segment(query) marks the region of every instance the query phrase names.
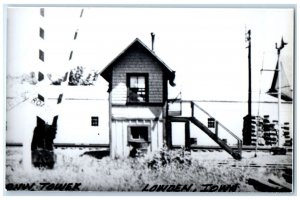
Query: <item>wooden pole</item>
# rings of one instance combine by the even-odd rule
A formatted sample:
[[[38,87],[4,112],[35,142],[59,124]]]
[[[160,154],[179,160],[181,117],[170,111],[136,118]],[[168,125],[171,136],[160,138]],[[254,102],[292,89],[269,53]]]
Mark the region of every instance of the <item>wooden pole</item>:
[[[252,83],[251,62],[251,30],[248,30],[247,37],[248,38],[246,38],[249,44],[248,47],[248,78],[248,108],[249,124],[251,124],[252,108],[252,86],[251,88]],[[251,126],[249,126],[250,131],[248,132],[251,133]]]
[[[251,64],[251,30],[249,29],[246,34],[246,40],[248,43],[248,81],[248,116],[247,114],[245,124],[248,124],[247,128],[245,131],[245,136],[244,134],[245,140],[245,144],[251,144],[251,137],[252,128],[251,124],[252,120],[252,86],[251,88],[252,83]]]
[[[218,137],[218,130],[219,122],[217,121],[215,121],[215,132],[217,139]]]
[[[281,72],[280,67],[281,67],[280,64],[280,55],[282,43],[280,47],[277,47],[277,43],[274,45],[276,45],[275,47],[277,50],[277,63],[278,69],[276,69],[278,73],[278,89],[277,93],[278,103],[277,108],[278,108],[277,112],[278,118],[278,137],[277,146],[280,146],[280,108],[281,100],[280,102],[281,98],[281,78],[280,73],[281,75],[280,70]]]
[[[191,105],[191,117],[194,117],[194,102],[192,100]]]
[[[188,150],[190,150],[190,145],[191,147],[190,142],[190,122],[188,121],[186,122],[185,123],[185,146],[186,150],[190,151]]]

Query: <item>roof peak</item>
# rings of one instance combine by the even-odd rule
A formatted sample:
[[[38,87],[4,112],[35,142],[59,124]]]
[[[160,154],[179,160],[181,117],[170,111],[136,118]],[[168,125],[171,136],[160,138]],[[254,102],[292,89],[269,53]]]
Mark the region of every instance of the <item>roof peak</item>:
[[[109,76],[111,69],[110,69],[116,61],[130,49],[133,45],[137,43],[141,45],[144,49],[160,63],[169,75],[170,79],[170,83],[171,85],[175,85],[173,82],[173,81],[175,77],[175,71],[171,70],[153,51],[144,43],[138,38],[136,38],[119,54],[103,69],[101,73],[100,73],[103,78],[105,78],[105,80],[109,81]]]

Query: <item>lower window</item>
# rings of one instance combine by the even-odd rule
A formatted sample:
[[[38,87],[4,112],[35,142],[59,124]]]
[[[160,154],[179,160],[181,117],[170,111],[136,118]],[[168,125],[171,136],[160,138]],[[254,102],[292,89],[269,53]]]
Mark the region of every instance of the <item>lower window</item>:
[[[147,153],[150,142],[150,127],[146,126],[129,126],[128,129],[128,145],[130,148],[129,156],[132,157],[138,157],[143,155],[143,154]]]
[[[98,120],[99,120],[97,116],[92,116],[91,119],[91,126],[98,126],[98,122],[99,124]]]
[[[130,141],[143,142],[149,142],[150,138],[149,137],[148,127],[146,126],[132,126],[130,127],[129,128],[129,136],[128,140]]]

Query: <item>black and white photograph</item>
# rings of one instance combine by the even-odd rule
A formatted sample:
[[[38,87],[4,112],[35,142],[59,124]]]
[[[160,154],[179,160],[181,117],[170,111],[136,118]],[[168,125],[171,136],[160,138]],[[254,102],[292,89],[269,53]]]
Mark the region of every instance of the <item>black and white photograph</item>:
[[[73,193],[96,192],[136,192],[149,195],[154,193],[175,192],[190,193],[195,195],[224,193],[237,194],[273,194],[293,195],[295,191],[295,118],[295,58],[296,42],[295,26],[296,6],[290,4],[241,6],[181,5],[68,5],[34,4],[30,5],[8,5],[4,6],[5,73],[3,77],[6,81],[5,94],[4,172],[5,180],[4,189],[7,193],[30,192],[69,192]]]

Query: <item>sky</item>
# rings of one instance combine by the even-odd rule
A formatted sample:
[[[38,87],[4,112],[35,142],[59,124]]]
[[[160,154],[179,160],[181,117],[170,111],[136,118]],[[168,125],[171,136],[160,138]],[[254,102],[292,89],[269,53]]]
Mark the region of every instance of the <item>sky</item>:
[[[7,75],[14,75],[31,72],[43,68],[46,72],[60,75],[73,67],[80,66],[101,71],[108,64],[137,37],[151,49],[151,32],[155,32],[155,53],[172,69],[176,71],[176,88],[169,87],[169,97],[175,97],[181,91],[183,99],[194,100],[221,100],[246,101],[248,97],[248,51],[244,33],[250,28],[252,33],[252,78],[253,100],[259,100],[259,91],[266,92],[271,84],[273,72],[266,72],[260,73],[260,69],[275,69],[277,54],[274,43],[280,43],[282,36],[288,44],[282,51],[281,59],[290,84],[293,80],[294,14],[292,9],[251,8],[143,8],[91,7],[85,8],[82,18],[79,17],[82,8],[76,7],[46,7],[45,12],[45,18],[40,17],[38,7],[21,7],[19,8],[8,8],[7,15]],[[38,49],[44,49],[46,62],[42,63],[38,59]],[[45,39],[41,40],[38,36],[40,26],[45,30]],[[262,95],[260,100],[271,101],[276,101],[276,99],[267,95]],[[70,50],[74,51],[72,62],[68,61]],[[78,30],[78,38],[75,42],[73,38],[75,30]],[[107,83],[101,78],[99,83],[106,87]]]

